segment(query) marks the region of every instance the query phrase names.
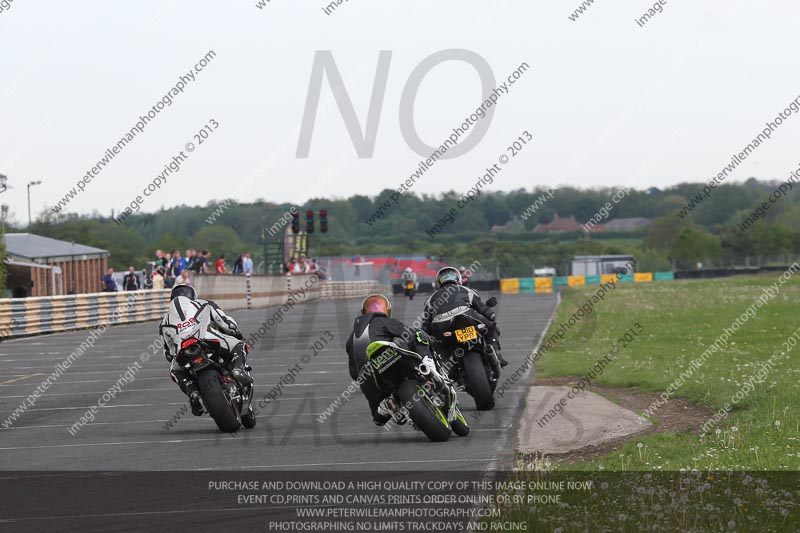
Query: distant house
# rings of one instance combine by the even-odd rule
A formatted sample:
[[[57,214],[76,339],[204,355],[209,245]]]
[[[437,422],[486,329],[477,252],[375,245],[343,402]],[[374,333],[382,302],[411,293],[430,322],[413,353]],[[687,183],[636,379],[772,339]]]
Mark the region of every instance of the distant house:
[[[556,214],[552,222],[548,223],[540,223],[535,226],[533,231],[537,233],[564,232],[582,231],[582,225],[577,222],[574,217],[562,218]],[[597,225],[592,227],[591,231],[599,231],[603,226]]]
[[[635,218],[621,218],[609,221],[604,226],[604,231],[615,232],[633,232],[644,228],[650,225],[652,221],[652,219],[637,217]]]
[[[14,297],[43,296],[99,292],[101,287],[101,279],[107,268],[108,251],[88,246],[27,233],[11,233],[3,236],[6,247],[7,283]]]

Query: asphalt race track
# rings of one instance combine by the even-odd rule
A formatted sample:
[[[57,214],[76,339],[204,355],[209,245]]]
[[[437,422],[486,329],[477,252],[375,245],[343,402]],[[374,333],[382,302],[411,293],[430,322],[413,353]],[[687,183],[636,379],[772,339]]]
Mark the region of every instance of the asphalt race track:
[[[68,429],[117,382],[158,334],[155,322],[110,328],[10,428],[0,428],[0,469],[5,470],[231,470],[486,470],[509,468],[526,382],[520,381],[498,402],[496,408],[471,423],[472,433],[464,438],[452,437],[448,443],[431,444],[423,434],[405,427],[388,430],[374,426],[360,391],[322,424],[316,419],[351,384],[343,347],[360,304],[360,299],[325,301],[297,306],[260,341],[250,357],[257,386],[256,401],[265,397],[297,362],[304,367],[260,413],[257,428],[223,436],[209,417],[194,417],[185,409],[186,399],[167,375],[168,366],[161,351],[144,363],[133,379],[96,416],[95,420],[73,435]],[[0,423],[88,336],[87,330],[3,342],[0,346]],[[500,295],[497,310],[505,357],[511,362],[505,372],[512,373],[536,345],[558,302],[555,295]],[[272,309],[232,312],[248,336],[276,311]],[[419,315],[424,299],[394,299],[394,316],[408,323]],[[331,335],[335,338],[316,356],[307,350],[314,342]],[[475,410],[473,399],[463,394],[461,405],[469,421]],[[178,419],[169,430],[164,425],[178,413]]]

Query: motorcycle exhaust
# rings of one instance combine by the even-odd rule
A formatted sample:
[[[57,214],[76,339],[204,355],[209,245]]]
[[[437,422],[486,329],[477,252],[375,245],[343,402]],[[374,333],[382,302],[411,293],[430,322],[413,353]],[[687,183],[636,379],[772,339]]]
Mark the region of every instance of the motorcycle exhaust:
[[[431,368],[424,362],[421,362],[418,368],[420,373],[420,374],[424,376],[428,376],[431,372]]]

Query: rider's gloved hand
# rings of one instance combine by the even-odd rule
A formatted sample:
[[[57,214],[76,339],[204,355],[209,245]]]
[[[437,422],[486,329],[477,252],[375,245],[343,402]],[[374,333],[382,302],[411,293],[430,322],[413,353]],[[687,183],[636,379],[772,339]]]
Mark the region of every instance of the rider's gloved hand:
[[[164,353],[165,357],[168,362],[172,362],[172,361],[174,358],[169,352],[166,347],[164,349]]]
[[[234,333],[234,337],[238,339],[239,340],[244,340],[244,334],[239,330],[235,330]]]

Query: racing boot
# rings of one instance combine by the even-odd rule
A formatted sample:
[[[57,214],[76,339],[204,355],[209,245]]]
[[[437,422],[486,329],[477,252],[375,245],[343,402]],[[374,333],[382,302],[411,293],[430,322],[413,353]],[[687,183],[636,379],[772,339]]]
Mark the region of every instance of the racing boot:
[[[244,343],[239,343],[232,351],[231,367],[232,367],[231,372],[235,380],[244,386],[248,386],[253,383],[253,379],[249,372],[251,369],[246,363],[246,353],[244,347]]]
[[[503,357],[500,350],[500,346],[499,342],[497,338],[492,338],[488,340],[490,346],[493,350],[501,368],[505,368],[509,364]]]
[[[205,412],[199,392],[196,390],[189,395],[189,400],[191,408],[192,414],[196,416],[202,416]]]
[[[392,419],[392,411],[388,402],[391,399],[386,398],[382,400],[373,416],[373,420],[375,424],[379,426],[383,426],[387,423]]]
[[[384,400],[391,413],[392,418],[395,424],[399,425],[403,425],[407,423],[407,418],[399,408],[396,401],[391,397]]]
[[[202,416],[205,412],[201,397],[195,382],[191,380],[186,372],[180,371],[172,371],[172,379],[177,383],[181,390],[189,399],[192,414],[196,416]]]

